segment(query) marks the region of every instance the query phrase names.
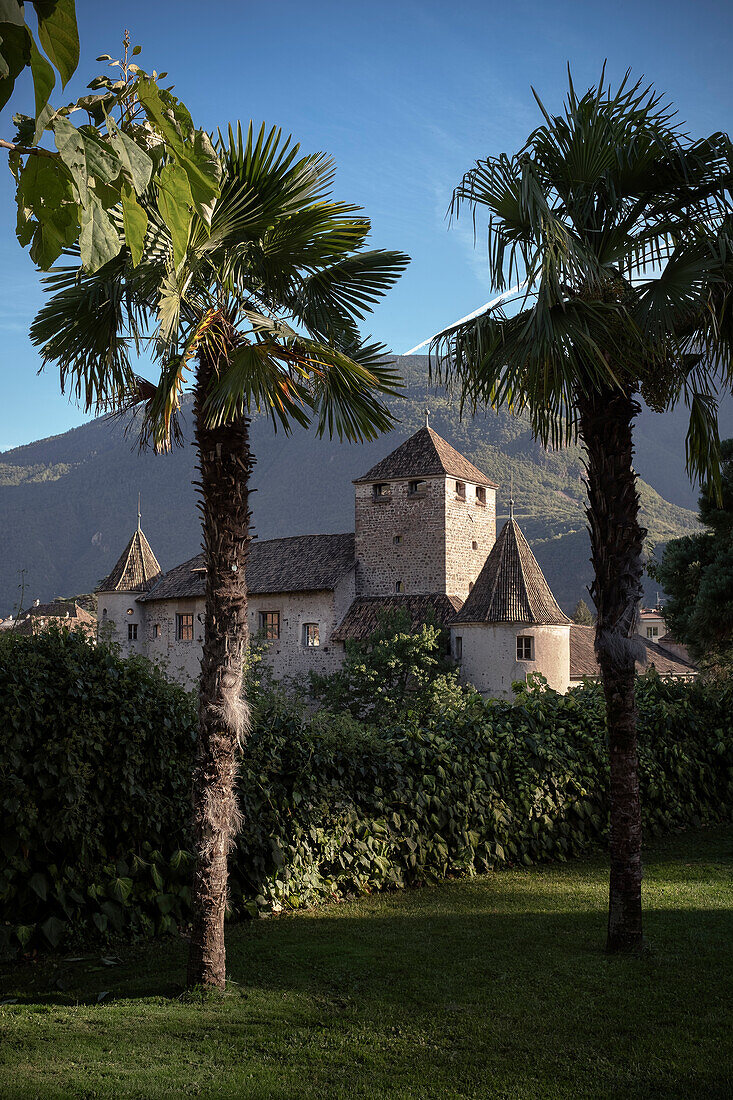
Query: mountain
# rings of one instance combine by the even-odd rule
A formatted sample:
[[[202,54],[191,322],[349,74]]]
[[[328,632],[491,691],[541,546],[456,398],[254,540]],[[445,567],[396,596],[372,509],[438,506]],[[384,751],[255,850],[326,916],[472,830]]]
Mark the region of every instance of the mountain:
[[[101,417],[77,429],[0,454],[0,613],[8,614],[17,603],[24,583],[24,603],[88,591],[110,570],[136,525],[137,497],[141,491],[144,529],[164,570],[200,551],[200,539],[194,487],[195,457],[190,443],[168,455],[139,454],[135,446],[134,426]],[[578,447],[548,453],[533,441],[526,421],[504,412],[461,421],[456,407],[441,393],[428,391],[426,356],[399,357],[406,384],[405,397],[394,402],[400,427],[375,442],[359,446],[318,439],[314,433],[298,429],[289,437],[274,432],[266,418],[257,416],[251,429],[255,456],[253,519],[258,538],[353,529],[353,478],[358,477],[424,423],[424,407],[430,406],[430,425],[500,484],[499,514],[505,514],[512,480],[519,520],[561,605],[571,610],[590,580],[589,549],[585,525],[582,456]],[[636,436],[644,521],[655,544],[696,529],[695,494],[684,471],[684,409],[662,418],[645,409],[639,417]],[[733,435],[733,402],[724,409],[722,434]],[[187,439],[191,440],[190,403],[184,405]]]

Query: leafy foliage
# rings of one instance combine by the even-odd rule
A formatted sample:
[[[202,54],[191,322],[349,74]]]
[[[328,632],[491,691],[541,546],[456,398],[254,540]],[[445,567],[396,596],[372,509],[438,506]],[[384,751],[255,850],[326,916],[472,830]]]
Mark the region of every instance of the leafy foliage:
[[[345,645],[345,658],[340,669],[330,674],[310,673],[310,694],[335,713],[347,712],[354,718],[378,725],[395,721],[409,711],[415,716],[422,716],[443,706],[461,692],[449,655],[449,639],[446,632],[431,623],[424,623],[419,630],[412,631],[410,616],[399,609],[391,614],[383,614],[375,631],[363,641],[348,639]]]
[[[700,497],[700,521],[708,530],[666,543],[661,563],[650,563],[649,571],[667,593],[664,609],[665,622],[676,639],[689,647],[696,659],[713,666],[730,668],[733,664],[733,440],[724,440],[721,445],[722,464],[721,495],[719,505],[705,490]]]
[[[376,728],[325,710],[310,716],[277,692],[256,691],[255,725],[243,759],[238,795],[245,822],[231,859],[231,913],[236,916],[305,905],[348,894],[578,855],[607,837],[608,771],[602,691],[590,684],[563,697],[546,690],[522,691],[515,704],[486,702],[474,692],[458,695],[442,710],[418,718],[408,713]],[[194,743],[195,715],[191,698],[140,659],[124,660],[73,635],[49,633],[37,637],[0,639],[0,712],[5,733],[0,749],[0,843],[5,857],[0,879],[0,925],[12,947],[57,946],[79,936],[169,933],[189,919],[189,777]],[[652,673],[639,680],[640,756],[645,831],[655,834],[683,826],[730,819],[733,802],[733,688],[728,680],[703,685],[664,682]]]

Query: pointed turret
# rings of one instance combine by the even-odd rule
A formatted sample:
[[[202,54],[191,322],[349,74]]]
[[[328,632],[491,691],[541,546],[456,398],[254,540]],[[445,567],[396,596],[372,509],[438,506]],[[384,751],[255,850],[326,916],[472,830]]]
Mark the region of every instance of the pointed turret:
[[[456,616],[456,623],[532,623],[546,625],[564,625],[570,622],[557,603],[524,535],[512,515],[501,531],[462,609]]]
[[[140,515],[138,511],[138,526],[118,561],[108,576],[98,586],[97,592],[145,592],[152,588],[162,574],[161,568],[140,525]]]
[[[363,476],[355,480],[355,484],[446,475],[477,485],[497,489],[497,485],[430,427],[427,421],[429,415],[426,409],[426,425],[411,436],[397,448],[374,466]]]

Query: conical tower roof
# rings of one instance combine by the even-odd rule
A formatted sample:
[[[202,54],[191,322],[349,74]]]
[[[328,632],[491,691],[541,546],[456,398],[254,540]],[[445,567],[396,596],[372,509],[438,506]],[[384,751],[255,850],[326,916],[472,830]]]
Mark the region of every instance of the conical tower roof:
[[[510,518],[501,531],[465,603],[455,618],[455,622],[474,623],[527,622],[548,625],[563,625],[571,623],[557,603],[525,537],[514,519]]]
[[[361,477],[356,479],[355,483],[429,477],[439,475],[450,475],[462,480],[493,488],[498,486],[430,427],[426,425],[413,435]]]
[[[150,590],[160,577],[163,572],[145,536],[139,525],[112,571],[98,586],[97,591],[142,592]]]

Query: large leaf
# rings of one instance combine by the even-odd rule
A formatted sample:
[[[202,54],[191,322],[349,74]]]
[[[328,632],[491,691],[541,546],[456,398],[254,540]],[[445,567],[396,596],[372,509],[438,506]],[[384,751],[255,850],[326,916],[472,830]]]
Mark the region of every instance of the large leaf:
[[[62,80],[62,86],[66,85],[78,66],[79,58],[79,40],[74,0],[37,0],[34,4],[38,19],[39,38],[42,47],[59,72]]]
[[[52,67],[39,51],[31,34],[30,39],[30,65],[33,78],[35,102],[35,114],[37,119],[42,115],[47,104],[55,83],[55,75]]]
[[[121,195],[125,238],[132,257],[133,265],[137,266],[141,261],[148,222],[147,214],[137,201],[133,188],[126,181],[122,187]]]
[[[107,127],[111,144],[136,193],[141,196],[149,185],[153,168],[153,162],[149,155],[126,133],[118,128],[111,116],[106,116]]]
[[[16,78],[25,67],[30,64],[30,47],[31,37],[23,22],[19,26],[9,18],[13,15],[12,6],[17,9],[17,5],[11,5],[11,0],[5,0],[3,7],[5,11],[5,19],[0,18],[0,109],[5,106],[11,96]]]
[[[163,167],[158,178],[158,204],[162,218],[170,231],[173,249],[174,264],[177,268],[186,252],[193,213],[193,202],[187,174],[179,164],[169,163]]]
[[[93,273],[97,271],[118,254],[122,246],[120,236],[110,216],[94,193],[89,191],[87,201],[81,208],[81,232],[79,238],[79,244],[82,264],[86,271]]]
[[[53,127],[56,146],[62,159],[69,169],[77,186],[80,202],[85,205],[91,177],[104,183],[112,183],[120,174],[121,164],[113,150],[101,140],[96,131],[91,127],[76,128],[65,118],[59,117],[54,120]]]
[[[78,231],[78,210],[72,181],[68,171],[60,160],[32,156],[28,157],[19,178],[17,197],[18,203],[18,239],[22,245],[27,245],[32,237],[31,258],[43,270],[50,268],[65,248],[75,242]]]

